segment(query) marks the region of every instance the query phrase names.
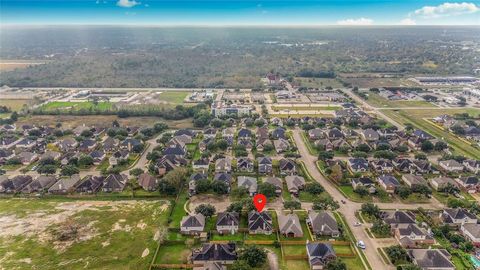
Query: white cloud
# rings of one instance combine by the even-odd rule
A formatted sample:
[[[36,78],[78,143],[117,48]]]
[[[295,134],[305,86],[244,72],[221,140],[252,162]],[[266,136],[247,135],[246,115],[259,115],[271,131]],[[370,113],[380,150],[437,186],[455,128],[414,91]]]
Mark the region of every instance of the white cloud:
[[[410,18],[406,18],[402,20],[401,20],[399,24],[402,25],[416,25],[416,24],[415,20],[414,20]]]
[[[419,16],[425,18],[435,18],[442,17],[459,15],[473,13],[480,11],[480,7],[473,3],[461,2],[463,3],[454,3],[446,2],[437,6],[425,6],[421,8],[416,10],[409,15],[414,16]]]
[[[135,6],[141,4],[141,3],[134,0],[118,0],[117,5],[117,6],[126,8],[130,8]]]
[[[360,26],[367,25],[371,25],[373,24],[373,20],[368,18],[362,18],[364,17],[357,19],[349,19],[341,20],[337,21],[337,24],[340,25],[356,25]]]

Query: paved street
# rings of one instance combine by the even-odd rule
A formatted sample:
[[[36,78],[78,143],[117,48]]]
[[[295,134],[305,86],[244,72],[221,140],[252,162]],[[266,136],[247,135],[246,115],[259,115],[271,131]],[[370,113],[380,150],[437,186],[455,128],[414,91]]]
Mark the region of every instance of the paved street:
[[[377,251],[377,248],[387,246],[385,243],[379,243],[379,241],[369,238],[363,226],[356,227],[354,224],[357,220],[354,213],[361,209],[361,203],[352,202],[343,196],[332,183],[327,180],[323,176],[318,170],[316,166],[317,157],[311,155],[302,139],[301,130],[297,128],[293,132],[293,137],[301,156],[300,160],[304,162],[307,169],[311,176],[324,187],[326,191],[337,201],[346,200],[347,204],[340,204],[339,212],[343,214],[348,224],[357,240],[363,240],[367,247],[364,252],[373,270],[382,269],[396,269],[392,266],[389,266],[384,263],[380,255]],[[420,206],[418,204],[390,203],[376,203],[382,209],[416,209]],[[430,203],[421,205],[422,207],[430,209],[441,209],[442,205],[437,201]],[[312,209],[308,205],[304,204],[307,209]]]

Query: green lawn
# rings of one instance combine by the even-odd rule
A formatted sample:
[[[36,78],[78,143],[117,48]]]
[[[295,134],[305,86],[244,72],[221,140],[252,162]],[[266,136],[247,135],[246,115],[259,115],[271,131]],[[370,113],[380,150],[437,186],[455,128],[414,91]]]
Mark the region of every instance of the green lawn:
[[[49,111],[63,110],[67,111],[72,110],[76,111],[83,110],[95,110],[104,111],[112,109],[113,105],[113,103],[109,102],[98,102],[96,105],[92,102],[86,101],[88,102],[66,102],[54,101],[46,104],[41,107],[42,110]]]
[[[154,239],[157,229],[167,222],[168,207],[163,207],[166,201],[105,201],[45,200],[30,200],[6,199],[0,201],[0,215],[8,225],[9,215],[15,215],[14,222],[20,222],[26,225],[30,233],[21,233],[16,236],[13,230],[10,235],[0,236],[0,259],[5,269],[28,269],[32,268],[41,269],[71,269],[147,269],[152,259],[157,243]],[[72,225],[79,228],[76,234],[67,236],[66,240],[59,239],[58,235]],[[39,225],[27,225],[31,222]]]
[[[375,107],[382,108],[388,108],[388,107],[392,108],[396,107],[400,108],[409,107],[436,107],[436,106],[429,102],[421,100],[389,100],[384,98],[378,94],[373,92],[368,91],[368,97],[367,102],[371,105]]]
[[[12,110],[13,111],[20,111],[25,105],[29,105],[30,104],[32,100],[26,99],[1,99],[0,102],[0,106],[6,106]]]
[[[184,101],[184,100],[190,92],[186,91],[164,91],[159,95],[159,99],[170,103],[178,104],[182,104]]]
[[[354,252],[351,247],[350,245],[333,245],[334,250],[336,253],[343,254],[354,254]]]
[[[306,255],[306,246],[304,245],[282,245],[282,247],[284,254],[289,255]]]
[[[429,119],[442,114],[449,114],[465,112],[476,115],[480,114],[480,110],[476,109],[446,109],[444,110],[381,110],[384,114],[401,124],[410,123],[414,126],[423,130],[437,138],[442,138],[459,154],[465,155],[472,158],[476,158],[480,156],[480,149],[472,146],[455,136],[455,135],[432,124],[422,118],[429,118]]]
[[[190,254],[191,256],[192,249],[187,247],[185,244],[169,244],[160,246],[160,248],[155,261],[156,264],[183,264],[188,263],[188,258]]]
[[[186,215],[186,213],[184,209],[184,205],[188,199],[188,195],[184,192],[180,194],[178,199],[172,212],[171,218],[171,222],[169,226],[171,228],[177,228],[180,226],[180,222],[182,218]]]

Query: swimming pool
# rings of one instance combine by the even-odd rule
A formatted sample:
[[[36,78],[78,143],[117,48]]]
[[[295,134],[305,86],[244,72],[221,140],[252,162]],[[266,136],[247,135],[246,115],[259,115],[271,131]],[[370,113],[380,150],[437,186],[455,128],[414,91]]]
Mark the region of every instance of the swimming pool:
[[[480,269],[480,261],[476,256],[472,255],[471,254],[470,259],[472,262],[475,268],[476,269]]]

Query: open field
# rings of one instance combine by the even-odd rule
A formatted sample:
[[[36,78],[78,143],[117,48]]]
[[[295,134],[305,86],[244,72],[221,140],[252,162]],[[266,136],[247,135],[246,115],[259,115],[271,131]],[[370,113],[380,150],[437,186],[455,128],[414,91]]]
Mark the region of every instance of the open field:
[[[18,111],[22,109],[25,104],[27,104],[27,105],[31,103],[31,100],[27,99],[0,99],[0,106],[6,106],[10,108],[10,109],[14,111]]]
[[[92,102],[71,102],[53,101],[55,102],[50,102],[40,107],[40,109],[42,109],[48,112],[49,111],[54,111],[58,110],[63,111],[76,110],[74,111],[85,110],[96,110],[103,111],[108,110],[112,108],[113,104],[109,102],[97,102],[99,103],[95,104]]]
[[[30,66],[45,64],[47,61],[43,60],[37,60],[39,61],[31,60],[0,60],[0,72],[16,70],[14,69],[21,69],[26,68]]]
[[[307,111],[311,110],[318,111],[324,111],[322,110],[329,111],[333,111],[342,109],[342,107],[333,105],[334,106],[327,105],[319,106],[315,104],[310,105],[312,106],[298,106],[292,105],[294,106],[280,105],[272,106],[272,109],[277,111],[280,110],[300,111]]]
[[[159,227],[167,222],[168,208],[168,202],[155,200],[149,201],[84,201],[62,200],[41,200],[37,201],[18,199],[2,199],[0,203],[0,266],[4,269],[107,269],[146,269],[151,261],[157,244],[156,239],[160,236]]]
[[[392,87],[396,86],[400,87],[413,86],[419,86],[415,82],[411,81],[406,78],[386,78],[372,77],[371,74],[366,74],[365,78],[355,77],[346,77],[352,75],[350,74],[344,76],[341,75],[341,79],[344,81],[360,88],[383,87]]]
[[[98,115],[84,116],[58,115],[54,116],[44,115],[32,115],[34,116],[22,117],[17,121],[17,125],[28,124],[35,123],[39,125],[50,125],[52,126],[60,122],[66,128],[73,128],[79,125],[85,124],[86,125],[98,125],[111,126],[112,121],[116,120],[123,126],[147,126],[152,125],[157,122],[165,122],[171,129],[193,128],[192,119],[174,120],[165,120],[159,117],[136,117],[120,118],[114,115],[96,116]]]
[[[165,91],[160,94],[159,97],[160,100],[165,101],[169,103],[176,104],[174,105],[182,104],[184,100],[190,92],[184,91]]]
[[[436,107],[435,105],[429,102],[421,100],[389,100],[384,98],[376,93],[371,92],[367,92],[368,96],[367,103],[368,103],[373,106],[379,108],[387,108],[391,107],[391,108],[414,107]]]
[[[473,109],[466,108],[462,109],[454,109],[432,110],[414,110],[410,109],[400,110],[381,110],[384,114],[401,124],[410,123],[416,127],[421,129],[440,139],[445,140],[448,144],[454,148],[457,153],[473,158],[478,158],[480,155],[480,149],[479,149],[468,144],[461,140],[449,131],[446,131],[426,121],[426,118],[430,119],[442,114],[467,113],[478,116],[480,113],[480,109]]]
[[[313,88],[326,88],[324,87],[340,88],[344,86],[336,79],[324,78],[311,78],[299,77],[295,77],[294,80],[295,82],[299,82],[300,85],[304,87]]]

